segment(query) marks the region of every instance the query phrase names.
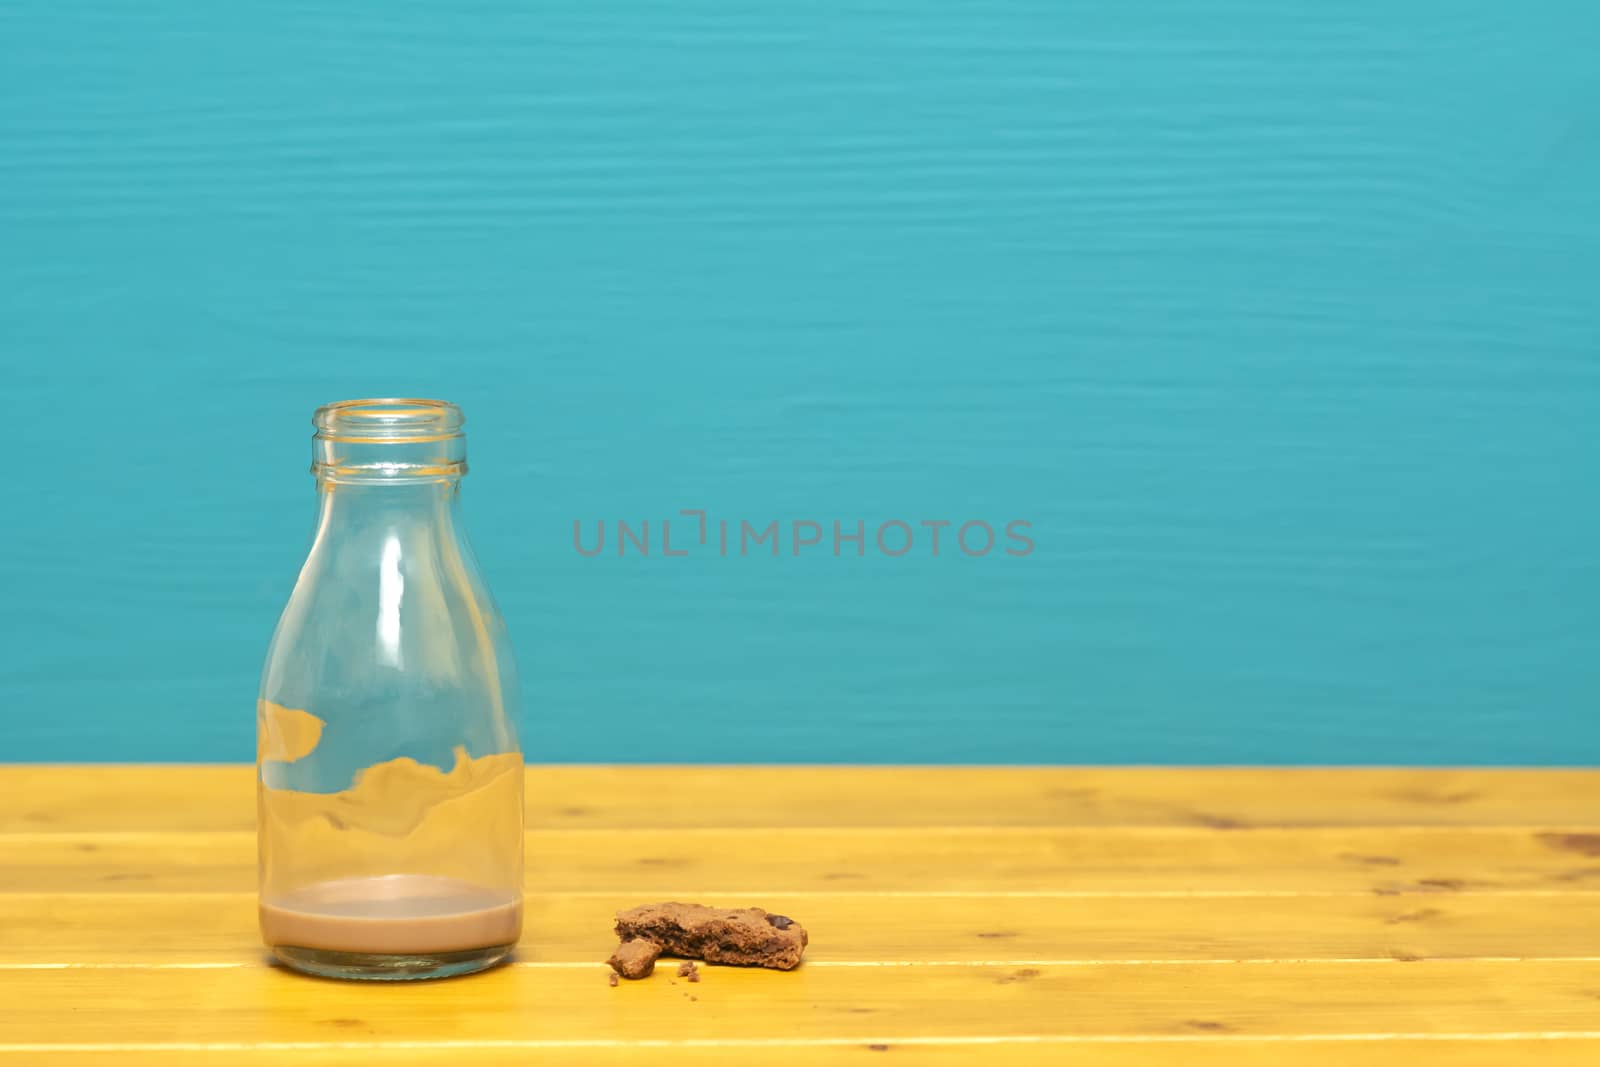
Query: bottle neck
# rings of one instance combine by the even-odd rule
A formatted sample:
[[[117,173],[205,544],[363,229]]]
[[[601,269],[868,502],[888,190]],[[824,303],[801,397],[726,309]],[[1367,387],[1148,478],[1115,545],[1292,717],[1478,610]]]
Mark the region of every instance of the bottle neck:
[[[454,524],[458,509],[460,478],[392,477],[381,481],[337,480],[322,478],[318,480],[319,528],[337,524],[342,527],[376,525],[391,528],[409,525],[450,527]]]
[[[339,488],[350,486],[388,487],[424,483],[455,483],[466,471],[465,439],[461,431],[463,421],[459,409],[443,401],[404,399],[345,401],[325,406],[316,412],[312,470],[321,485]]]
[[[449,530],[453,526],[460,479],[467,471],[461,411],[448,402],[417,399],[376,399],[338,402],[318,409],[314,417],[313,468],[321,500],[318,523],[318,538],[334,527],[361,543],[374,536],[386,543],[415,536],[428,541],[427,529]]]
[[[458,436],[438,441],[371,442],[319,437],[315,438],[312,471],[322,485],[343,487],[406,488],[422,484],[456,484],[467,471],[464,439]]]

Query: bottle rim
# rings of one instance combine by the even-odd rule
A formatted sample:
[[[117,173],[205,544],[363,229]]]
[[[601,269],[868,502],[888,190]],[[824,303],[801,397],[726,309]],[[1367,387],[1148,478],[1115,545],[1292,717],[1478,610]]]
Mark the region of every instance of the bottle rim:
[[[313,415],[317,440],[345,443],[418,443],[448,440],[461,437],[465,419],[459,407],[451,402],[429,398],[389,397],[343,400],[320,406]]]

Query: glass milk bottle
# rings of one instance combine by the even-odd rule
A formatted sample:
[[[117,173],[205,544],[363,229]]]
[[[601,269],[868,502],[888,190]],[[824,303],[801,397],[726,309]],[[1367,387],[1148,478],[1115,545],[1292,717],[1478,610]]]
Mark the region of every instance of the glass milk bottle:
[[[259,915],[263,939],[277,958],[292,968],[330,977],[381,979],[438,977],[483,969],[506,957],[519,937],[522,919],[523,764],[516,736],[517,678],[505,630],[466,541],[457,502],[466,465],[461,411],[435,400],[377,399],[333,403],[315,412],[314,463],[319,507],[313,543],[268,650],[258,704]]]

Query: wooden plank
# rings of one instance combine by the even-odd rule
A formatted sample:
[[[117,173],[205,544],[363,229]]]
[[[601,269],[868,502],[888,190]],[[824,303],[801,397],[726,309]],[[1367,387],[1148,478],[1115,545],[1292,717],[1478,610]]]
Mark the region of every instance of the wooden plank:
[[[954,966],[919,969],[805,968],[789,973],[717,968],[694,986],[665,975],[611,989],[601,969],[503,968],[472,979],[440,983],[330,984],[267,967],[198,971],[0,971],[0,1048],[30,1043],[283,1042],[499,1042],[766,1041],[790,1039],[895,1043],[910,1038],[1102,1038],[1146,1036],[1576,1033],[1600,1036],[1600,963],[1562,961],[1284,964],[1256,966]]]
[[[528,835],[529,932],[515,965],[466,981],[380,988],[309,981],[263,965],[254,927],[254,836],[248,828],[180,833],[92,829],[95,813],[60,790],[59,821],[0,816],[0,1059],[22,1063],[235,1061],[333,1063],[662,1062],[873,1063],[884,1050],[911,1064],[1100,1062],[1108,1065],[1338,1063],[1546,1064],[1591,1062],[1600,1049],[1600,833],[1576,818],[1467,827],[1398,817],[1403,807],[1449,810],[1479,802],[1454,792],[1350,801],[1380,815],[1373,825],[1256,826],[1205,805],[1167,809],[1161,822],[1032,824],[1050,809],[1023,805],[1021,821],[1004,824],[1002,787],[989,821],[919,823],[901,812],[885,771],[861,775],[853,801],[880,809],[849,824],[843,805],[789,820],[785,828],[710,826],[713,790],[752,790],[757,808],[784,803],[765,770],[691,769],[705,796],[636,829],[603,824],[649,813],[648,792],[609,807],[622,784],[595,785],[607,768],[567,768],[607,803],[550,815]],[[611,913],[645,898],[683,895],[761,904],[799,916],[815,935],[807,966],[788,976],[716,968],[692,988],[669,977],[612,990],[604,981]],[[1267,772],[1284,789],[1307,788],[1300,773],[1344,778],[1381,772]],[[206,776],[249,775],[249,768],[199,768],[188,796],[206,795]],[[140,818],[179,814],[176,786],[165,806],[149,803]],[[916,788],[961,788],[936,768]],[[974,789],[1013,771],[982,771],[969,780]]]
[[[816,892],[1006,892],[1035,894],[1337,892],[1376,894],[1600,890],[1600,833],[1501,828],[1379,828],[1232,830],[1145,828],[989,829],[602,830],[534,831],[527,834],[527,887],[534,891],[626,892],[650,896]],[[247,833],[0,834],[0,892],[245,891],[256,887],[255,835]]]
[[[1367,895],[1221,898],[1111,897],[1088,901],[987,896],[890,897],[854,895],[796,896],[777,893],[761,897],[759,904],[802,920],[813,936],[806,960],[816,966],[898,961],[1264,961],[1290,959],[1424,959],[1498,957],[1600,957],[1600,894],[1569,894],[1554,900],[1546,896],[1449,894],[1425,900]],[[0,894],[0,968],[46,964],[253,964],[261,958],[254,893],[234,893],[197,898],[186,894],[111,893],[103,894]],[[528,897],[524,939],[516,958],[525,965],[602,961],[612,948],[611,917],[617,910],[640,902],[640,896],[536,894]]]
[[[1600,770],[1431,770],[1401,769],[676,767],[540,766],[528,770],[528,820],[532,828],[838,826],[1139,826],[1260,827],[1392,825],[1470,826],[1483,825],[1584,826],[1600,822]],[[0,832],[175,829],[201,831],[252,830],[255,820],[253,773],[249,766],[104,765],[100,766],[0,765]]]
[[[522,1046],[518,1047],[410,1048],[391,1045],[277,1048],[163,1046],[158,1049],[98,1048],[47,1052],[34,1045],[11,1051],[0,1045],[0,1062],[42,1063],[52,1067],[102,1067],[112,1055],[119,1067],[157,1067],[218,1062],[248,1066],[291,1063],[298,1067],[462,1067],[634,1067],[642,1062],[669,1067],[749,1067],[753,1062],[774,1067],[873,1067],[891,1062],[898,1067],[971,1067],[976,1063],[1004,1066],[1071,1064],[1075,1067],[1286,1067],[1348,1067],[1357,1060],[1365,1067],[1584,1067],[1600,1062],[1600,1038],[1423,1035],[1369,1041],[1256,1038],[1194,1034],[1157,1042],[1111,1042],[1069,1038],[1043,1043],[872,1042],[856,1040],[830,1045],[622,1045],[614,1047]]]

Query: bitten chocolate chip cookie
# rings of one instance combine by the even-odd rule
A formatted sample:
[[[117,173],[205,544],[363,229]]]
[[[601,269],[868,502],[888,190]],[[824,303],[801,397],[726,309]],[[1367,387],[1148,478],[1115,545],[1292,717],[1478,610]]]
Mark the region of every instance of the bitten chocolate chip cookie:
[[[723,909],[694,904],[670,902],[640,906],[618,913],[615,930],[622,940],[641,939],[660,946],[663,954],[703,960],[707,962],[790,970],[799,965],[809,938],[805,929],[792,919],[757,908]]]

